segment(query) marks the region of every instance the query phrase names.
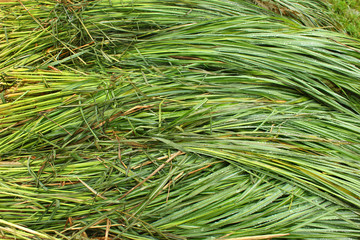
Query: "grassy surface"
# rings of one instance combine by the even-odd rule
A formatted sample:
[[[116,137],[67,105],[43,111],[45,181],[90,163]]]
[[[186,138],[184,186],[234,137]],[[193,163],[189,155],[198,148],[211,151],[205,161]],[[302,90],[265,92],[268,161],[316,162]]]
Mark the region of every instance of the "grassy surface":
[[[330,9],[331,9],[336,17],[336,20],[342,24],[345,31],[349,34],[355,37],[360,38],[360,25],[359,21],[360,17],[360,1],[358,0],[328,0],[328,1],[331,5]]]
[[[326,9],[321,1],[277,1],[276,5],[264,5],[264,1],[225,1],[221,0],[199,1],[111,1],[38,1],[25,1],[1,4],[0,57],[6,60],[1,62],[0,149],[0,237],[5,238],[31,239],[226,239],[245,237],[256,239],[280,238],[293,239],[357,239],[360,235],[360,181],[359,177],[360,135],[360,42],[342,33],[337,22],[326,13],[317,10]]]

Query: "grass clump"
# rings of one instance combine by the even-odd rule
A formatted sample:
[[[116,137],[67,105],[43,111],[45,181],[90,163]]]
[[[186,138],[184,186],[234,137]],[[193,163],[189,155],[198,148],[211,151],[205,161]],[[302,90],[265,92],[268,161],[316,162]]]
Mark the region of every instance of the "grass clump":
[[[43,239],[228,239],[240,237],[302,239],[357,239],[360,234],[359,206],[360,184],[359,174],[360,136],[359,111],[360,49],[358,41],[333,30],[337,25],[326,15],[309,10],[311,6],[323,7],[320,2],[289,2],[286,7],[301,14],[290,15],[275,9],[264,8],[259,1],[151,1],[113,1],[38,2],[24,1],[1,6],[4,16],[1,35],[0,54],[6,60],[1,63],[0,172],[0,234],[1,238]]]

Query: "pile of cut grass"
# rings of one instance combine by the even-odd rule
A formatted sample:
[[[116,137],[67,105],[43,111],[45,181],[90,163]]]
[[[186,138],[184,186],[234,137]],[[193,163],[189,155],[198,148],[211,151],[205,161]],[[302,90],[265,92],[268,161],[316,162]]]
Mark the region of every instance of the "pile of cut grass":
[[[360,161],[360,46],[358,40],[333,31],[337,25],[329,16],[313,9],[326,9],[319,1],[292,1],[293,5],[281,6],[280,10],[265,8],[257,1],[200,0],[196,1],[66,1],[62,2],[43,1],[21,1],[1,5],[2,21],[0,36],[1,77],[0,134],[0,234],[1,238],[38,239],[226,239],[245,237],[256,239],[282,238],[291,239],[357,239],[360,235]],[[284,15],[285,8],[297,13]]]

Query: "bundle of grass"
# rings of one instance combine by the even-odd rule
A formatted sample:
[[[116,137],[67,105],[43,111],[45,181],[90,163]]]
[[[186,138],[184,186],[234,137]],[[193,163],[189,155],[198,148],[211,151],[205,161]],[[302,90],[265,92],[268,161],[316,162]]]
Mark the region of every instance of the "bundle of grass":
[[[209,20],[221,20],[226,21],[229,17],[248,16],[270,16],[275,19],[279,17],[277,8],[273,8],[269,10],[263,7],[269,4],[259,4],[266,1],[255,1],[256,5],[251,1],[224,1],[220,0],[202,1],[157,1],[153,0],[143,1],[104,1],[78,1],[74,3],[67,1],[63,3],[43,1],[38,2],[28,1],[15,2],[3,4],[1,11],[2,19],[2,30],[0,38],[3,42],[0,46],[1,53],[0,57],[7,60],[0,63],[0,68],[3,72],[15,67],[37,68],[46,69],[53,67],[66,69],[82,67],[88,69],[93,65],[92,71],[98,71],[99,67],[109,67],[119,63],[119,58],[138,41],[144,39],[164,29],[174,29],[191,24],[205,22]],[[281,2],[278,8],[282,6],[292,10],[297,9],[297,14],[287,15],[282,20],[292,21],[295,25],[326,28],[333,30],[339,30],[331,15],[326,15],[327,10],[320,1]]]
[[[40,8],[34,2],[11,6],[23,14],[19,19],[23,22],[6,35],[8,43],[1,45],[0,56],[16,56],[2,63],[2,92],[0,143],[0,212],[0,235],[4,238],[34,239],[242,239],[291,238],[295,239],[338,238],[357,239],[360,235],[360,181],[359,177],[360,134],[359,107],[360,51],[359,42],[337,33],[307,27],[301,22],[275,15],[246,1],[144,1],[127,2],[113,0],[62,4],[44,2]],[[63,21],[63,25],[42,26],[44,16],[39,13],[51,8],[53,14],[59,13],[61,7],[65,12],[75,10],[68,15],[59,15],[51,21]]]

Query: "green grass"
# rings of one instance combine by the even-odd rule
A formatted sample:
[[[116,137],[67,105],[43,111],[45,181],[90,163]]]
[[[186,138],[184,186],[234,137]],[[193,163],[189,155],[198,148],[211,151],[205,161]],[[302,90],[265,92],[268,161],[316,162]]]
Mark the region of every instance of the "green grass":
[[[360,18],[360,0],[335,0],[309,1],[305,0],[301,1],[287,0],[249,0],[252,2],[263,8],[276,13],[299,21],[306,26],[319,26],[333,30],[342,32],[356,38],[359,38],[360,27],[358,19]]]
[[[300,239],[357,239],[360,235],[360,181],[359,177],[360,135],[360,41],[343,34],[329,13],[315,11],[327,7],[318,1],[277,1],[277,5],[267,9],[257,1],[210,1],[76,1],[72,4],[45,1],[1,4],[2,19],[0,36],[1,78],[0,131],[0,237],[5,238],[30,239],[122,239],[226,239],[267,235],[271,238]]]
[[[342,24],[345,31],[352,36],[359,38],[360,38],[360,25],[359,21],[360,15],[360,1],[358,0],[329,0],[327,1],[331,4],[330,8],[336,17],[336,20]]]

